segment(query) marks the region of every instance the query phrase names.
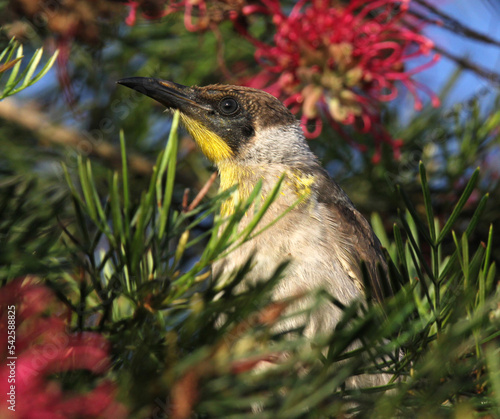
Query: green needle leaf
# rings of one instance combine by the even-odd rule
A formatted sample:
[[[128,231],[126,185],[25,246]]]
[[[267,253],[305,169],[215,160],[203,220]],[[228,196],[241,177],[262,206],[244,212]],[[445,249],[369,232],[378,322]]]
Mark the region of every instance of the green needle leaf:
[[[429,226],[430,238],[432,242],[431,245],[435,247],[436,235],[434,221],[434,217],[431,200],[429,185],[428,185],[426,173],[424,165],[422,161],[420,161],[419,166],[420,175],[425,207],[426,211],[428,224]]]
[[[473,191],[476,185],[479,178],[479,167],[474,172],[453,211],[443,228],[437,240],[437,243],[440,244],[452,228],[454,224],[458,218],[462,210]]]

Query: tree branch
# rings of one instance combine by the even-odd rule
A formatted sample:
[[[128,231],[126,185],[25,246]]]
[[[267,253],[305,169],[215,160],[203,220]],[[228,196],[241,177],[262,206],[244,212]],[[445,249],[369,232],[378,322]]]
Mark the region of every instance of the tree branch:
[[[414,1],[443,20],[441,21],[433,20],[414,10],[410,10],[411,13],[417,17],[429,23],[434,24],[457,34],[465,36],[472,39],[497,46],[500,46],[500,41],[494,39],[488,36],[478,32],[466,26],[449,15],[443,12],[425,0],[416,0]]]
[[[119,148],[103,141],[96,143],[90,140],[77,131],[51,123],[48,116],[38,110],[35,106],[27,104],[20,106],[15,99],[10,98],[0,101],[0,118],[12,122],[37,134],[37,137],[45,142],[73,148],[80,151],[83,150],[88,154],[99,158],[109,163],[113,168],[121,167],[121,153]],[[130,170],[139,175],[147,176],[152,173],[153,163],[137,153],[128,153],[128,165]]]
[[[481,77],[500,86],[500,74],[496,73],[478,65],[474,64],[467,59],[466,58],[457,56],[436,45],[435,45],[433,49],[440,54],[455,62],[463,68],[472,71]]]

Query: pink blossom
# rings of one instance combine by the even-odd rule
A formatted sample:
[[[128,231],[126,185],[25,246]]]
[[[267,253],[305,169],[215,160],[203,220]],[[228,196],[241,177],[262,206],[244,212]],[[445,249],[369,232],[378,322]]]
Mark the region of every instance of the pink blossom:
[[[401,142],[393,139],[383,128],[380,121],[380,102],[391,101],[398,96],[400,87],[404,86],[414,97],[415,109],[420,110],[422,105],[419,91],[429,95],[433,106],[439,106],[439,99],[426,87],[411,77],[435,63],[440,57],[436,54],[432,55],[433,42],[419,33],[404,26],[402,20],[409,8],[410,0],[377,0],[373,1],[353,0],[346,4],[335,1],[317,0],[297,2],[289,14],[285,14],[278,0],[263,0],[276,28],[272,45],[254,41],[256,48],[255,57],[263,69],[249,84],[266,90],[283,99],[293,112],[302,112],[302,123],[315,120],[316,128],[311,131],[305,130],[306,137],[316,137],[321,131],[321,118],[325,117],[330,124],[336,128],[352,125],[360,132],[373,134],[376,142],[375,160],[380,158],[380,145],[385,142],[391,145],[397,154]],[[411,70],[406,70],[405,64],[408,60],[428,54],[430,58],[427,63]]]
[[[2,363],[0,367],[0,393],[5,394],[9,392],[11,383],[6,379],[11,373],[9,362],[14,362],[16,403],[15,417],[30,419],[48,418],[52,419],[75,418],[125,418],[127,413],[126,408],[115,400],[116,392],[115,386],[110,380],[98,377],[109,371],[110,366],[109,351],[109,344],[103,336],[94,332],[68,333],[69,310],[56,299],[51,290],[29,278],[18,278],[0,289],[0,340],[5,343],[0,348]],[[92,390],[79,392],[64,390],[57,377],[74,370],[87,370],[96,376],[96,385]],[[13,350],[7,345],[8,327],[8,314],[15,307],[15,341]],[[9,405],[6,398],[2,397],[0,401],[0,409],[6,412]]]

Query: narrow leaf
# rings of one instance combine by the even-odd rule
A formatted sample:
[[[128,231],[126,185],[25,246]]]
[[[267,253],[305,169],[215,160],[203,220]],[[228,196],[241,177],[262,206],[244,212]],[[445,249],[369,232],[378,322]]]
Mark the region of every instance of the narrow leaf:
[[[129,183],[127,161],[126,148],[124,134],[123,130],[120,130],[120,146],[122,165],[122,178],[123,200],[123,209],[125,221],[125,230],[128,237],[130,234],[130,196]]]
[[[96,222],[98,222],[98,218],[93,197],[92,188],[89,181],[88,176],[85,165],[82,160],[81,155],[78,158],[78,167],[79,177],[86,205],[86,209],[92,219]]]
[[[486,206],[487,202],[489,199],[489,193],[488,193],[483,196],[478,205],[467,227],[466,232],[467,236],[470,236],[471,234],[475,229],[480,220],[482,213]]]
[[[431,269],[428,264],[426,259],[423,254],[416,240],[413,235],[410,227],[406,219],[405,219],[400,212],[400,219],[406,232],[412,248],[414,249],[415,253],[418,257],[418,259],[430,278],[434,283],[437,278],[435,278]]]
[[[39,63],[43,53],[43,48],[39,48],[41,49],[37,49],[31,59],[26,68],[23,72],[20,77],[21,79],[24,75],[24,80],[19,89],[22,89],[26,87],[30,84],[31,79]]]
[[[158,235],[160,239],[163,237],[166,227],[168,219],[174,186],[176,166],[178,143],[178,137],[179,111],[176,110],[172,123],[166,151],[165,153],[167,157],[168,164],[165,191],[163,198],[163,203],[160,216],[160,226]]]
[[[406,193],[402,188],[398,186],[397,189],[407,208],[418,230],[423,236],[425,241],[432,246],[434,244],[425,225],[419,216],[414,206],[410,199]]]
[[[436,237],[436,233],[434,223],[434,215],[432,207],[430,192],[425,169],[424,165],[422,161],[420,161],[419,166],[420,175],[425,207],[426,210],[427,220],[429,226],[430,238],[432,242],[432,246],[435,246]]]
[[[442,242],[451,229],[458,218],[462,210],[473,191],[476,185],[479,178],[479,167],[474,172],[453,211],[443,228],[437,240],[438,244]]]
[[[6,62],[5,64],[0,65],[0,73],[2,73],[8,70],[13,67],[16,63],[22,59],[24,57],[20,57],[10,61]]]
[[[30,81],[29,85],[32,85],[40,80],[51,68],[54,64],[56,59],[57,59],[59,52],[59,50],[56,50],[54,54],[52,55],[44,66],[34,78]]]
[[[23,49],[22,45],[19,45],[16,55],[16,59],[18,59],[10,74],[3,93],[4,96],[8,95],[18,82],[17,77],[20,68],[21,62],[20,58],[24,57],[23,56]]]

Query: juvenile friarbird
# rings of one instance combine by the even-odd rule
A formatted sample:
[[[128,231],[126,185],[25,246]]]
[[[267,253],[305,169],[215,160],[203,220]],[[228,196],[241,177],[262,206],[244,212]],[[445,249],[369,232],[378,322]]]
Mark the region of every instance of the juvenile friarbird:
[[[261,221],[264,226],[297,202],[299,196],[306,198],[270,228],[213,265],[214,278],[226,276],[245,263],[252,254],[255,265],[245,281],[255,281],[269,276],[281,262],[289,260],[284,277],[273,290],[273,298],[277,300],[319,288],[323,288],[345,305],[363,297],[364,289],[360,264],[364,262],[371,277],[372,295],[380,301],[387,275],[380,275],[386,269],[379,242],[366,219],[357,211],[345,193],[321,166],[316,156],[311,152],[299,123],[293,115],[278,99],[267,93],[252,88],[224,85],[195,86],[189,87],[175,83],[151,78],[134,77],[122,79],[118,83],[141,92],[173,110],[179,109],[181,120],[206,157],[215,164],[220,175],[220,188],[225,189],[237,184],[236,193],[230,201],[223,203],[222,210],[227,215],[233,210],[235,201],[246,199],[259,180],[263,181],[262,190],[264,195],[272,190],[279,178],[284,175],[281,192]],[[327,303],[309,319],[305,333],[311,336],[319,332],[332,332],[341,315],[340,310],[331,303]],[[244,228],[253,216],[249,215],[242,219],[240,229]]]

